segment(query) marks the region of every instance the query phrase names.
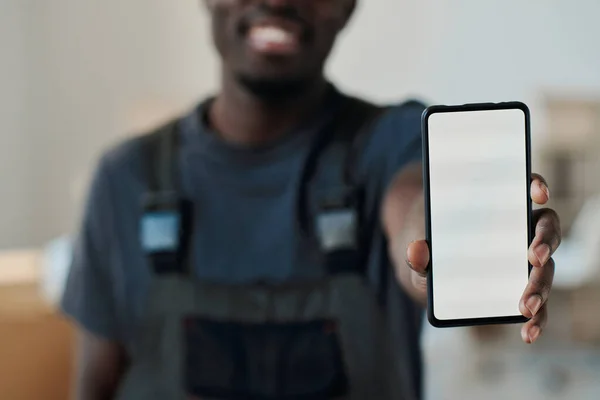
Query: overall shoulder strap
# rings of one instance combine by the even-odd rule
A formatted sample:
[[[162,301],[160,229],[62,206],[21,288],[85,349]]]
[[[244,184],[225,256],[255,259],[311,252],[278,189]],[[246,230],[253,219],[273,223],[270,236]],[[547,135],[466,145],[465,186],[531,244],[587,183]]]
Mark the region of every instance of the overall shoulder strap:
[[[381,115],[386,108],[357,98],[349,98],[347,105],[343,108],[336,124],[334,124],[333,133],[333,139],[328,148],[323,153],[321,157],[324,159],[330,157],[329,153],[334,156],[338,155],[341,157],[335,162],[331,162],[329,168],[340,168],[340,180],[347,185],[356,185],[357,181],[354,175],[355,158],[371,128],[377,117]],[[331,161],[335,161],[332,156]]]
[[[358,243],[357,231],[360,218],[362,204],[359,185],[355,176],[355,158],[365,136],[370,132],[369,127],[385,108],[354,98],[347,98],[339,107],[331,124],[321,135],[316,142],[309,157],[301,180],[299,209],[299,222],[302,230],[310,237],[316,234],[325,253],[335,252],[341,249],[356,248]]]
[[[179,191],[178,182],[178,172],[176,166],[177,162],[178,132],[178,121],[171,121],[143,137],[143,142],[142,153],[143,171],[147,184],[149,196],[175,195]]]
[[[347,184],[352,182],[354,178],[350,172],[356,149],[360,144],[360,140],[357,140],[375,118],[382,112],[385,108],[354,98],[346,98],[335,112],[335,116],[315,142],[309,155],[301,181],[301,185],[306,185],[316,180],[318,174],[325,173],[330,176],[335,176],[342,183]]]
[[[153,272],[160,275],[176,273],[181,274],[188,274],[192,271],[189,250],[190,239],[192,234],[192,216],[193,208],[191,202],[184,199],[181,192],[180,177],[178,162],[179,136],[179,121],[172,121],[143,137],[142,155],[143,171],[147,187],[147,191],[142,201],[143,212],[140,232],[142,245],[149,259]]]

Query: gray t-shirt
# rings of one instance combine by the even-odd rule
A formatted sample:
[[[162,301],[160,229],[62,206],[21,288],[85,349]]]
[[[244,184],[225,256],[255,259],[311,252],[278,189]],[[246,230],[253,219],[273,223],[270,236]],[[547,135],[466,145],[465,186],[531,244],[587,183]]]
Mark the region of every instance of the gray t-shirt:
[[[298,247],[300,231],[296,230],[298,182],[314,138],[323,131],[327,118],[333,111],[332,103],[343,95],[333,89],[333,94],[316,115],[300,128],[267,147],[251,149],[234,146],[223,141],[205,124],[206,101],[182,118],[181,143],[179,161],[183,192],[195,203],[194,234],[192,241],[194,271],[198,278],[225,283],[280,282],[314,277],[322,268],[307,261]],[[62,310],[88,331],[105,338],[126,343],[144,304],[151,272],[139,241],[140,200],[146,189],[142,159],[142,146],[139,138],[133,138],[107,151],[97,166],[74,252],[74,259],[62,301]],[[366,189],[365,214],[370,239],[367,273],[388,312],[391,327],[406,346],[411,346],[412,367],[420,372],[419,335],[421,312],[414,306],[414,314],[405,312],[409,301],[394,279],[387,254],[387,246],[379,220],[381,199],[394,174],[409,162],[420,162],[421,156],[420,117],[424,106],[417,102],[407,102],[391,107],[377,119],[356,160],[357,176]]]

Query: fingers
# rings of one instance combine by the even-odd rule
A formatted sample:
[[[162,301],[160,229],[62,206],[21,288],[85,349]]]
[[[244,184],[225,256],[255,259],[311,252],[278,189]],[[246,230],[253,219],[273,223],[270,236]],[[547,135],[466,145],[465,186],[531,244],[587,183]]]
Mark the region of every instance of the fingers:
[[[535,237],[529,249],[528,257],[531,264],[537,267],[542,267],[549,259],[556,250],[560,244],[561,239],[560,222],[558,216],[555,211],[548,209],[543,209],[534,211]],[[530,189],[532,201],[540,205],[546,204],[549,200],[549,191],[547,183],[541,175],[537,174],[532,174],[532,180]]]
[[[529,281],[519,304],[520,313],[528,318],[535,318],[546,303],[552,286],[555,269],[554,261],[551,258],[544,268],[532,268]]]
[[[421,276],[425,276],[426,274],[430,258],[429,249],[426,241],[422,240],[418,240],[410,243],[407,249],[407,263],[410,268],[414,271]]]
[[[555,211],[548,209],[540,209],[533,212],[535,228],[535,236],[529,249],[528,254],[529,262],[535,267],[531,271],[529,282],[520,301],[519,307],[522,314],[530,319],[522,328],[521,333],[524,343],[534,343],[541,336],[547,320],[547,301],[552,285],[555,269],[555,264],[551,257],[561,243],[561,231],[559,217]],[[547,183],[543,177],[537,174],[532,174],[531,191],[532,201],[539,205],[543,205],[547,203],[550,197]]]
[[[543,205],[547,203],[550,197],[548,185],[544,178],[538,174],[532,174],[532,180],[530,189],[532,201],[539,205]]]
[[[547,302],[552,285],[555,267],[554,262],[551,258],[544,268],[536,268],[532,269],[528,285],[520,302],[519,308],[522,314],[530,319],[522,328],[521,335],[524,342],[530,344],[535,342],[542,334],[547,322]]]
[[[522,327],[521,331],[521,335],[524,342],[529,344],[533,343],[538,340],[541,336],[546,325],[547,319],[547,308],[545,304],[537,314]]]
[[[533,221],[535,225],[535,236],[529,248],[528,254],[529,262],[535,267],[543,267],[561,243],[561,231],[559,218],[556,212],[550,209],[542,209],[533,211]]]

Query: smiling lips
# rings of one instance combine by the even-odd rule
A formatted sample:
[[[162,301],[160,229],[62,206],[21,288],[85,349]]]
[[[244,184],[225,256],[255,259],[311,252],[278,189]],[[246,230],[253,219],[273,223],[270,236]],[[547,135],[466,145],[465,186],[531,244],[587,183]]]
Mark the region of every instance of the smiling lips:
[[[290,55],[299,51],[300,43],[300,36],[298,30],[291,29],[280,24],[272,23],[264,23],[250,28],[247,36],[249,44],[254,51],[264,54],[277,55]]]

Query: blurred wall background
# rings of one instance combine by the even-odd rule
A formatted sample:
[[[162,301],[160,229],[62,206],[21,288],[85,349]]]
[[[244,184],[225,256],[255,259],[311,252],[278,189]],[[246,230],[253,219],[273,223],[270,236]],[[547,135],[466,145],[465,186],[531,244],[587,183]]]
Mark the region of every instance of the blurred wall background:
[[[31,141],[32,137],[26,125],[28,115],[31,111],[28,101],[28,75],[30,48],[27,43],[26,10],[25,3],[17,0],[1,0],[0,11],[0,190],[2,201],[2,210],[0,214],[0,247],[4,248],[14,246],[32,244],[35,240],[33,221],[35,217],[36,204],[32,201],[31,190],[33,186],[33,166],[28,159],[32,150]]]
[[[95,1],[57,0],[46,2],[31,0],[1,0],[1,27],[2,69],[0,75],[1,140],[0,159],[4,208],[0,216],[0,248],[38,246],[55,236],[71,232],[78,218],[83,194],[98,153],[108,144],[181,111],[217,88],[217,65],[201,0],[166,1],[162,0]],[[359,12],[337,48],[329,66],[331,77],[342,87],[379,100],[398,100],[414,94],[430,102],[444,103],[519,99],[532,107],[534,135],[543,135],[545,122],[542,98],[545,92],[600,93],[600,52],[596,51],[600,28],[595,19],[600,13],[600,3],[595,0],[487,0],[361,0]]]

